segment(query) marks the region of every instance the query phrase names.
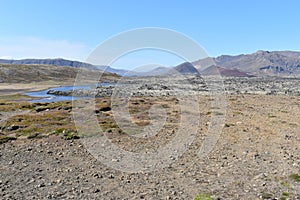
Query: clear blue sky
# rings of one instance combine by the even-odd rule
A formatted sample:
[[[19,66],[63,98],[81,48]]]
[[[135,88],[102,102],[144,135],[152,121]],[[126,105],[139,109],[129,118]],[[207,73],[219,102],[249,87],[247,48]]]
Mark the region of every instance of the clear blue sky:
[[[104,40],[123,31],[135,28],[150,27],[161,27],[175,30],[192,38],[205,48],[210,56],[217,56],[223,54],[235,54],[250,53],[260,50],[300,50],[300,0],[271,1],[265,0],[207,0],[203,1],[199,0],[117,0],[25,0],[2,0],[0,16],[0,58],[12,58],[16,59],[30,57],[44,58],[49,57],[62,57],[77,60],[82,60]]]

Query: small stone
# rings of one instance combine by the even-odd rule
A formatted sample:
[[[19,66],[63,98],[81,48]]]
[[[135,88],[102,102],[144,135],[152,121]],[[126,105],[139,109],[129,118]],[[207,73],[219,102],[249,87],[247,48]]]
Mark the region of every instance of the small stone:
[[[94,193],[96,193],[100,192],[100,188],[99,190],[98,188],[94,190]]]
[[[7,130],[8,131],[12,131],[17,130],[21,127],[17,125],[12,125],[6,128]]]
[[[13,165],[14,163],[14,161],[10,161],[9,164],[9,165]]]
[[[45,187],[45,184],[43,183],[38,185],[39,188],[44,187]]]
[[[110,179],[114,179],[114,175],[112,174],[110,174],[109,177]]]
[[[95,173],[94,175],[93,173],[93,177],[98,178],[103,178],[103,176],[98,174],[99,173]]]

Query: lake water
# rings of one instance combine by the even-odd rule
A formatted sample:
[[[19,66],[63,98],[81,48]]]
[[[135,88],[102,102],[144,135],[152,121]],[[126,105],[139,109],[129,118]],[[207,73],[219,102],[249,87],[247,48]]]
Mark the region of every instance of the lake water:
[[[32,100],[29,102],[53,102],[66,101],[75,100],[81,98],[90,98],[88,97],[82,97],[64,96],[59,96],[48,94],[46,93],[50,90],[65,91],[67,91],[79,89],[91,89],[92,87],[101,86],[105,86],[112,85],[109,83],[101,83],[99,84],[94,85],[76,86],[64,86],[52,88],[50,88],[46,90],[38,91],[34,92],[30,92],[26,93],[26,95],[39,98],[39,99]]]

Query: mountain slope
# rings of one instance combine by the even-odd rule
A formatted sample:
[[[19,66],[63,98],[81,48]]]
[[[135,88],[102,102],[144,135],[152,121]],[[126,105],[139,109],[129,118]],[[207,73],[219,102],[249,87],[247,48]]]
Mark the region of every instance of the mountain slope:
[[[14,60],[10,60],[0,59],[0,64],[5,64],[24,65],[47,65],[60,66],[64,66],[78,68],[97,69],[101,70],[106,72],[113,73],[120,75],[126,74],[128,72],[127,70],[117,69],[113,68],[109,66],[93,65],[88,63],[77,61],[68,60],[60,58],[55,58],[57,59],[28,59]]]
[[[186,63],[183,63],[175,67],[174,66],[174,70],[175,70],[181,74],[195,74],[199,75],[199,71],[195,68],[193,64],[188,62],[184,62]]]
[[[0,63],[5,64],[10,64],[19,65],[30,64],[47,65],[62,66],[66,66],[78,68],[81,67],[93,69],[97,69],[96,68],[95,66],[91,64],[78,61],[74,61],[58,58],[56,59],[30,59],[14,60],[10,60],[0,59]]]
[[[113,73],[117,74],[122,76],[129,72],[128,70],[119,69],[113,68],[109,66],[103,66],[97,65],[95,66],[98,70],[99,69],[106,72]]]
[[[214,65],[229,69],[236,69],[242,72],[258,76],[275,76],[273,75],[280,76],[300,76],[300,52],[290,51],[261,51],[261,50],[251,54],[244,54],[233,56],[227,55],[223,55],[216,58],[209,58],[214,60]],[[199,66],[200,64],[202,68],[198,67],[199,70],[205,69],[213,65],[207,64],[206,59],[204,59],[193,62],[194,66]]]
[[[201,75],[220,75],[226,77],[252,77],[252,75],[250,75],[237,69],[228,69],[223,67],[217,66],[212,66],[207,68],[201,72]]]
[[[46,81],[61,82],[74,81],[77,75],[78,69],[74,67],[63,66],[43,65],[27,65],[5,64],[0,64],[0,83],[26,83],[41,82]],[[107,73],[105,72],[101,78],[101,80],[109,80],[116,79],[119,77],[115,74]],[[87,76],[92,76],[95,72],[95,70],[89,69],[81,69],[86,71]]]
[[[237,69],[241,71],[255,75],[261,75],[259,76],[270,75],[283,75],[281,76],[290,75],[300,75],[300,52],[286,51],[275,51],[271,52],[267,51],[258,51],[251,54],[232,56],[224,55],[214,58],[216,65],[226,68],[231,69]],[[201,61],[197,61],[196,63]]]

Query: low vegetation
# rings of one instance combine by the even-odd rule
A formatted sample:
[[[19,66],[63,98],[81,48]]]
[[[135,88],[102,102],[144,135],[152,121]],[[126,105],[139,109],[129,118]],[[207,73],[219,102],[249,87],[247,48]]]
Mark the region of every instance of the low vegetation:
[[[210,195],[206,194],[199,194],[195,196],[194,199],[195,200],[214,200]]]
[[[300,175],[298,174],[292,174],[289,176],[290,180],[291,180],[295,182],[300,182]]]
[[[77,139],[85,135],[79,135],[72,119],[72,102],[68,101],[48,103],[35,103],[6,101],[2,100],[0,103],[0,113],[14,113],[10,116],[8,116],[6,120],[0,122],[0,127],[1,143],[3,143],[13,139],[22,138],[32,139],[35,138],[47,137],[50,135],[57,135],[62,137],[65,139]],[[111,133],[123,134],[124,133],[120,128],[112,115],[111,107],[109,98],[96,99],[96,108],[94,112],[96,117],[98,118],[99,124],[102,130]],[[136,125],[143,127],[150,124],[150,120],[148,110],[155,102],[151,101],[145,101],[142,99],[135,98],[130,101],[129,107],[129,111],[132,115],[132,119]],[[167,102],[160,101],[161,105],[166,108],[169,107]],[[170,114],[175,112],[169,111]]]

